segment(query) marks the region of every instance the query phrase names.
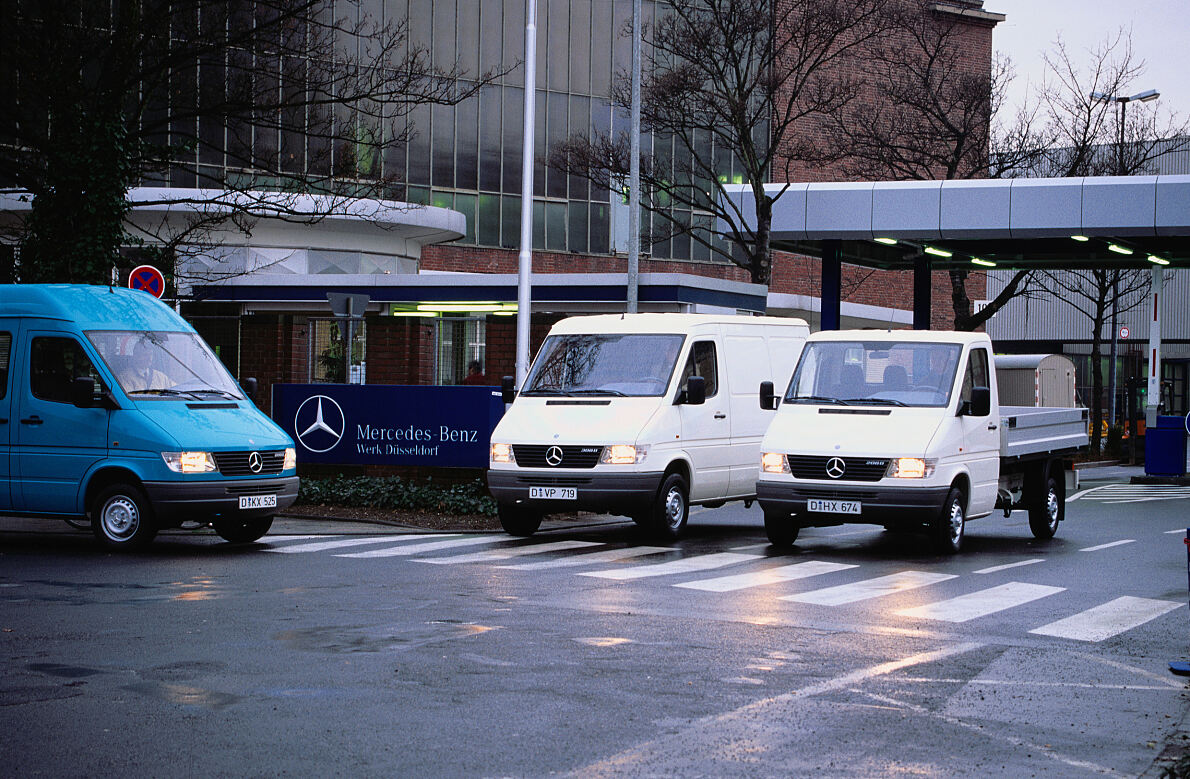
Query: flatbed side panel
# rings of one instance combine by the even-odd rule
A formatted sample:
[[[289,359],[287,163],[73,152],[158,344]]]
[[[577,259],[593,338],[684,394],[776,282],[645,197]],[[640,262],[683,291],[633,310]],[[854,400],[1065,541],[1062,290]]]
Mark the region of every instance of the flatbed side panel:
[[[1007,406],[1001,408],[1001,457],[1011,457],[1039,453],[1084,448],[1089,442],[1086,417],[1088,410],[1079,408],[1070,409],[1062,408]]]

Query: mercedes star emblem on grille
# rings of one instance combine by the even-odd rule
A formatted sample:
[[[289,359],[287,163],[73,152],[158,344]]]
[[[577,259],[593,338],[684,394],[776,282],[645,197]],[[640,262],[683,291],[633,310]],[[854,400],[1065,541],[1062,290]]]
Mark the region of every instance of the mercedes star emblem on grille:
[[[263,463],[262,458],[259,452],[254,451],[249,455],[248,462],[249,469],[254,473],[260,473],[263,467]]]
[[[840,478],[844,475],[846,468],[845,461],[841,458],[837,457],[832,457],[827,461],[825,470],[827,475],[834,480]]]
[[[555,445],[550,447],[546,450],[545,459],[546,463],[552,467],[560,465],[563,459],[563,452],[561,447]]]

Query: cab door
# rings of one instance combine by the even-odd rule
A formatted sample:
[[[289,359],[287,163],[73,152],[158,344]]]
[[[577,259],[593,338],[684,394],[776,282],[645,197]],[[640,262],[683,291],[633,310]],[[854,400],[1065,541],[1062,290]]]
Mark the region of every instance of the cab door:
[[[88,470],[107,455],[109,411],[104,408],[77,408],[71,401],[71,385],[75,377],[90,376],[100,381],[94,364],[79,338],[70,333],[28,329],[22,334],[24,370],[16,407],[13,447],[10,458],[15,461],[17,480],[13,498],[16,508],[23,511],[53,513],[77,513],[81,508],[81,483]]]
[[[693,339],[679,385],[679,392],[684,391],[687,379],[693,375],[702,376],[706,383],[706,401],[699,405],[682,404],[678,406],[683,446],[691,460],[694,469],[689,497],[693,501],[710,501],[727,496],[731,466],[729,399],[727,391],[719,382],[723,374],[717,339],[710,336],[697,336]]]
[[[10,437],[14,428],[12,421],[13,394],[11,386],[13,381],[13,353],[18,322],[14,320],[0,319],[0,511],[13,510],[10,453]]]
[[[972,483],[972,493],[968,502],[968,516],[977,516],[989,513],[994,509],[999,481],[1000,419],[998,415],[989,414],[984,416],[961,416],[963,443]],[[973,387],[990,387],[990,357],[986,349],[977,347],[971,350],[963,377],[959,399],[960,409],[970,399]]]

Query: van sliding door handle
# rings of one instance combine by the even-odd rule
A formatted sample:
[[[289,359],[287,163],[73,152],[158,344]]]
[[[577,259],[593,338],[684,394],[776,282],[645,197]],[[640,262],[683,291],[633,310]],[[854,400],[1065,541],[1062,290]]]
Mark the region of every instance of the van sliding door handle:
[[[27,418],[21,419],[21,424],[38,425],[43,424],[43,420],[38,416],[34,415],[34,416]]]
[[[725,419],[727,415],[721,412],[718,412],[714,414],[714,418],[717,419]]]
[[[992,424],[988,424],[987,429],[990,431],[994,431],[998,429],[998,425],[997,425],[993,423]]]

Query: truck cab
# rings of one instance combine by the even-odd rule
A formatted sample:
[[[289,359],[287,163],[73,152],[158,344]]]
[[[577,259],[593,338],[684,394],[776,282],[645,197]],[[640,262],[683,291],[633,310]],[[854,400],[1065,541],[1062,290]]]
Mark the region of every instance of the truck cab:
[[[136,548],[149,542],[160,529],[195,521],[210,524],[225,540],[254,541],[268,531],[275,513],[295,501],[298,485],[294,444],[286,433],[259,411],[197,333],[169,307],[142,291],[81,285],[0,285],[0,513],[88,520],[98,541],[110,548]]]

